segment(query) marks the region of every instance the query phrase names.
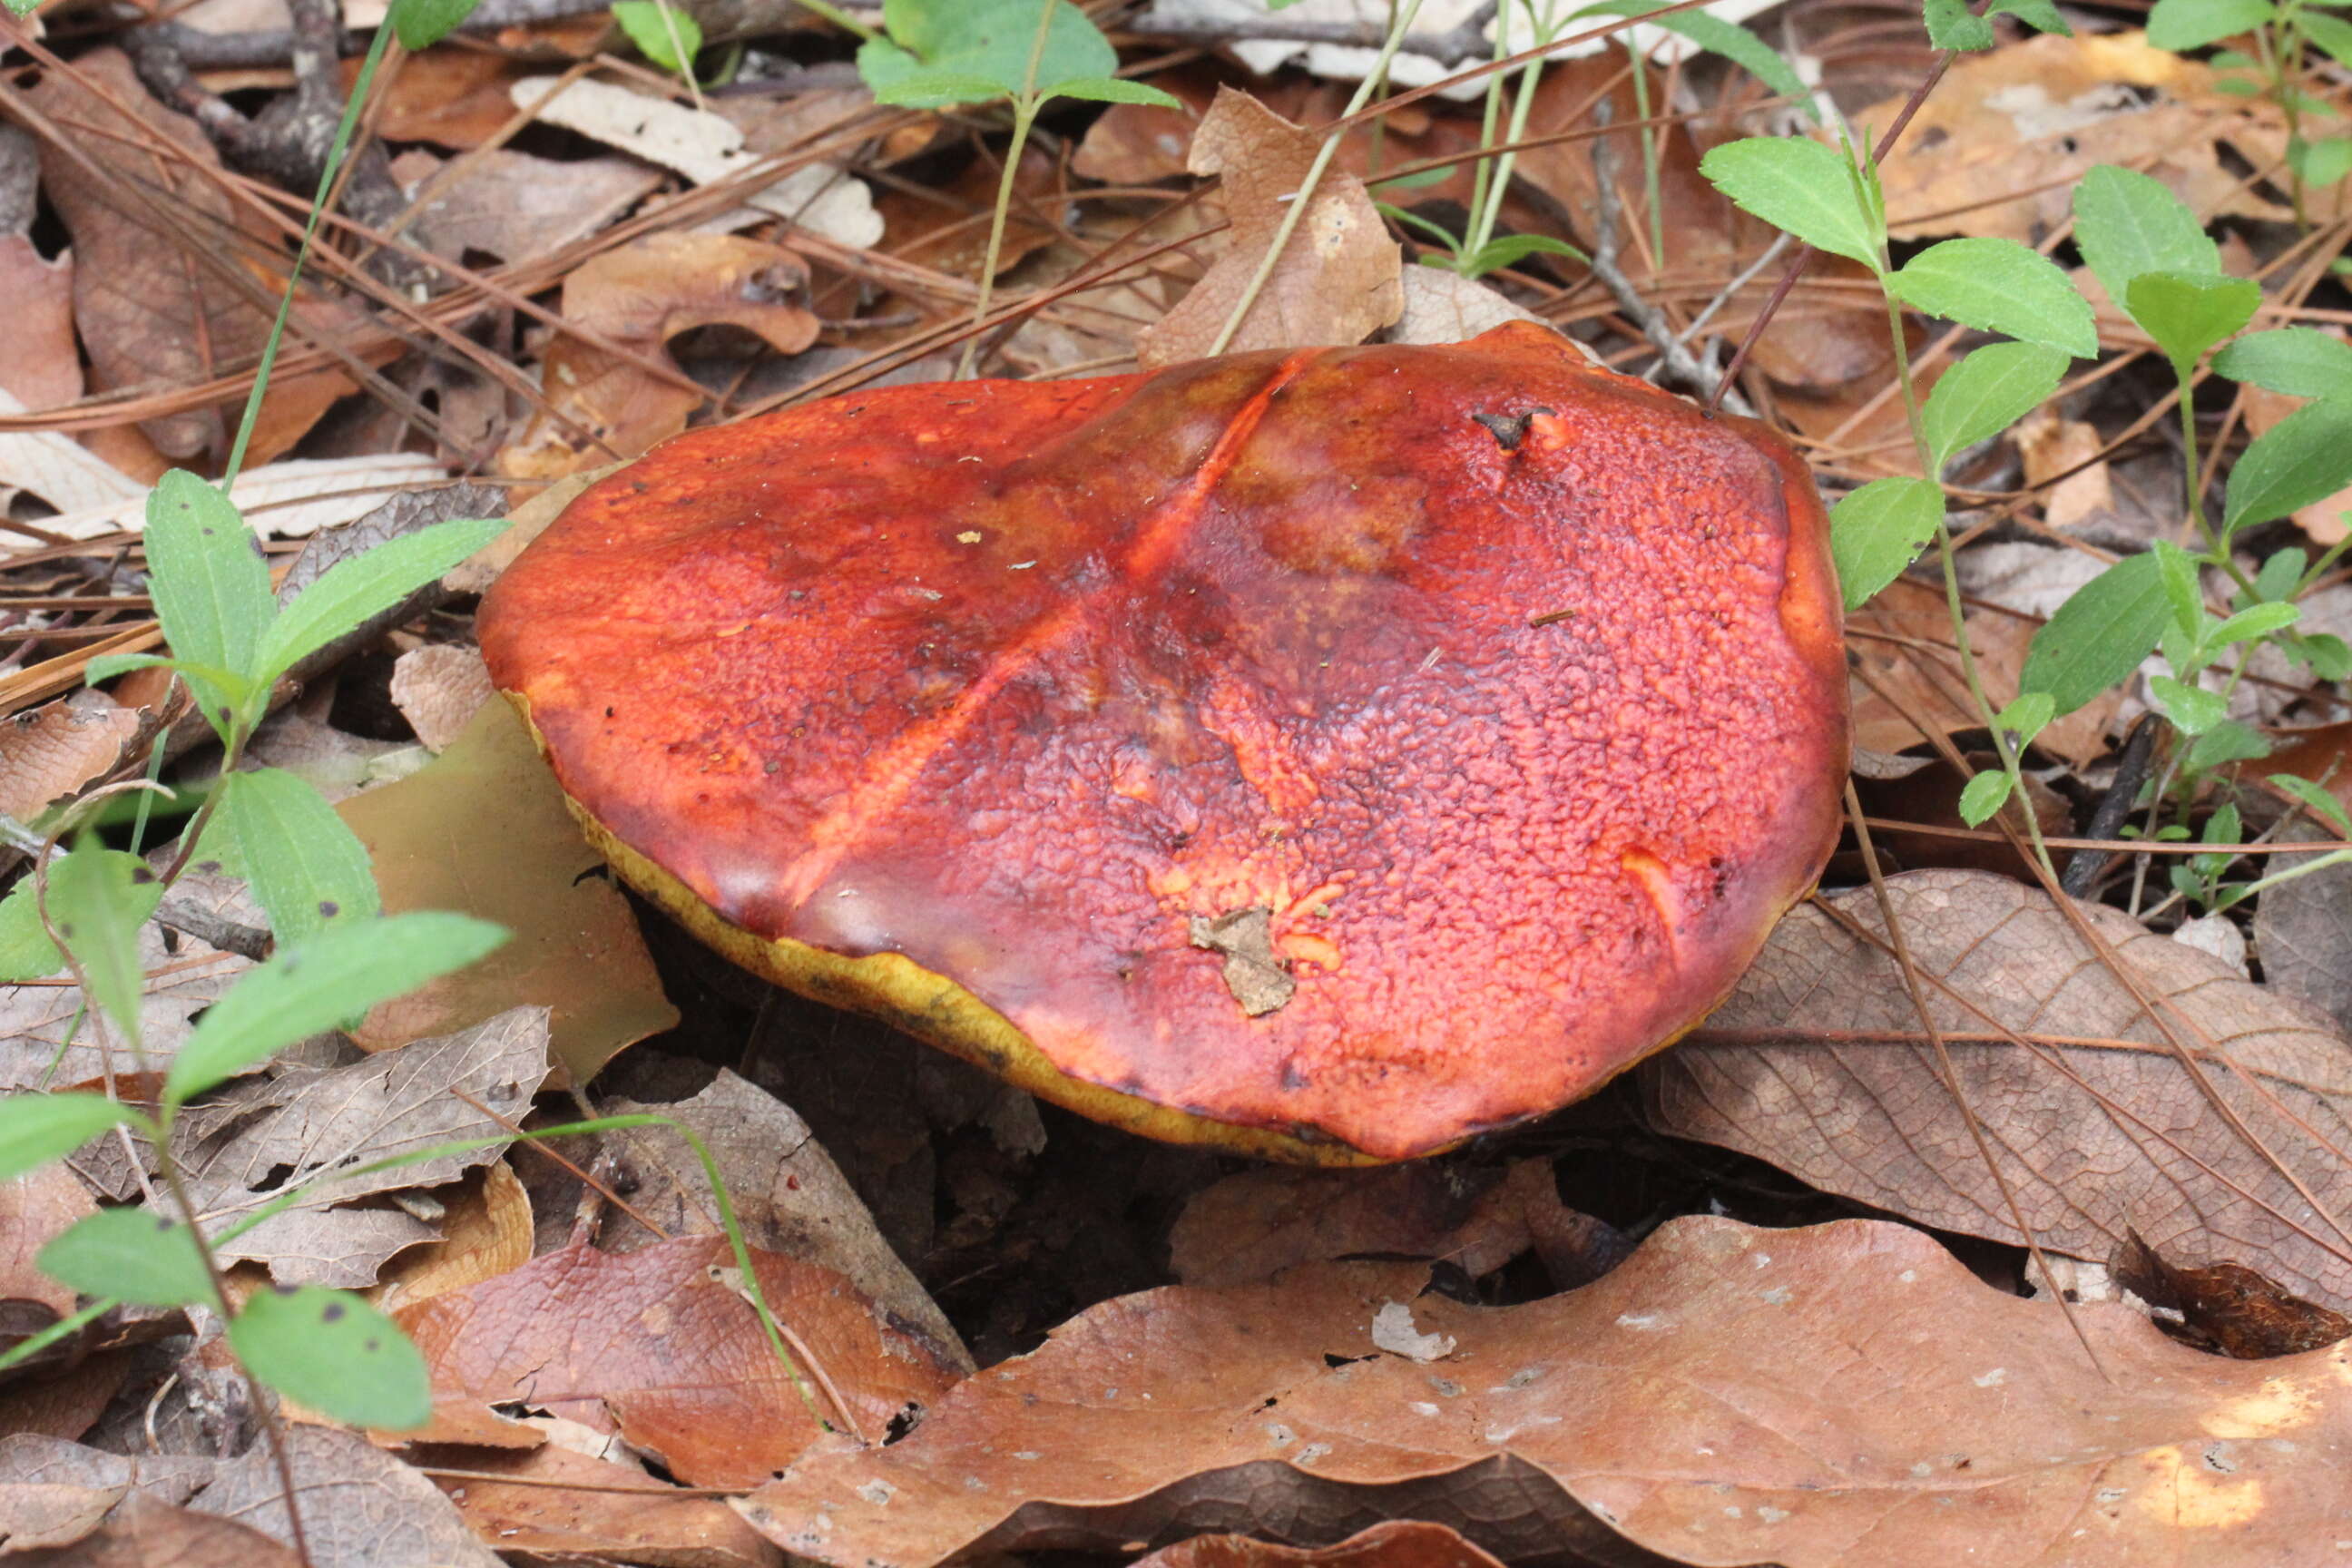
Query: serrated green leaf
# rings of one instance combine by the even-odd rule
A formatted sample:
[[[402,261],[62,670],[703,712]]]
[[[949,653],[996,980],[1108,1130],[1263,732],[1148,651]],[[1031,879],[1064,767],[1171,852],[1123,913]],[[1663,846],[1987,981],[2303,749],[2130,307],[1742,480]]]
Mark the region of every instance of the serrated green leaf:
[[[2201,47],[2235,35],[2257,29],[2275,20],[2278,13],[2269,0],[2158,0],[2147,16],[2147,40],[2157,47],[2178,52]]]
[[[51,925],[87,980],[90,996],[128,1040],[138,1040],[141,1031],[144,973],[139,948],[140,931],[161,900],[161,880],[137,856],[100,847],[94,837],[86,836],[72,852],[52,859],[47,871],[47,906]]]
[[[1978,826],[1995,814],[2010,797],[2013,782],[2010,774],[2002,771],[1986,771],[1974,774],[1963,788],[1958,804],[1958,812],[1963,821],[1970,827]]]
[[[230,720],[222,710],[241,710],[250,692],[247,678],[266,631],[276,613],[268,568],[257,539],[231,502],[216,489],[183,469],[165,473],[147,500],[144,542],[150,568],[149,593],[173,656],[239,678],[231,687],[191,671],[185,677],[213,725],[226,735]]]
[[[337,1026],[377,1004],[477,961],[509,939],[503,927],[447,911],[417,911],[393,916],[344,921],[300,942],[282,947],[268,962],[249,972],[205,1013],[174,1058],[166,1078],[165,1100],[176,1105],[257,1064],[286,1046]]]
[[[2268,776],[2268,783],[2291,795],[2347,837],[2352,837],[2352,813],[2330,793],[2313,782],[2294,774],[2275,773]]]
[[[2122,559],[2077,590],[2033,637],[2020,679],[2021,689],[2049,692],[2058,714],[2073,712],[2131,674],[2156,647],[2171,614],[2155,555],[2146,552]]]
[[[1874,480],[1840,500],[1831,510],[1832,551],[1848,610],[1858,608],[1899,576],[1934,535],[1943,515],[1944,500],[1940,486],[1921,478],[1895,477]]]
[[[2214,275],[2197,277],[2166,271],[2141,272],[2128,283],[2125,303],[2132,318],[2155,340],[2179,376],[2189,375],[2206,351],[2235,335],[2248,324],[2263,300],[2260,286],[2250,279]]]
[[[1885,280],[1889,294],[1922,312],[2026,342],[2044,344],[2080,358],[2095,358],[2098,342],[2091,308],[2055,263],[2015,241],[1998,238],[1962,238],[1942,241],[1918,253]]]
[[[1804,137],[1743,139],[1714,147],[1702,160],[1701,172],[1720,192],[1742,209],[1820,250],[1854,259],[1875,272],[1881,269],[1880,237],[1855,195],[1847,161],[1835,150]]]
[[[2226,536],[2243,527],[2287,516],[2352,485],[2352,398],[2325,398],[2304,405],[2252,442],[2231,469],[2226,486],[2222,529]]]
[[[359,1296],[312,1285],[293,1288],[273,1287],[254,1293],[228,1326],[229,1343],[246,1368],[262,1383],[303,1405],[352,1425],[383,1430],[402,1430],[424,1426],[431,1412],[430,1380],[423,1356],[390,1319]]]
[[[227,794],[218,809],[236,844],[237,858],[246,868],[253,894],[269,918],[278,942],[299,942],[336,921],[374,915],[381,906],[366,848],[315,788],[294,773],[268,768],[236,773],[222,783]]]
[[[256,679],[271,684],[310,654],[394,606],[487,545],[509,526],[506,520],[459,520],[436,524],[397,538],[334,565],[285,605],[265,636],[257,656]]]
[[[2227,345],[2214,357],[2212,370],[2227,378],[2300,398],[2352,395],[2352,345],[2328,333],[2303,326],[2253,332]]]
[[[2149,681],[2150,695],[2156,706],[2184,733],[2194,737],[2202,734],[2227,717],[2227,700],[2218,693],[2189,685],[2168,676],[2155,676]]]
[[[184,1224],[146,1208],[119,1207],[90,1215],[42,1247],[37,1261],[44,1273],[86,1295],[114,1298],[138,1305],[169,1307],[209,1303],[213,1299],[212,1284],[196,1243]]]
[[[2130,281],[2143,273],[2163,271],[2196,278],[2221,274],[2219,249],[2189,209],[2160,182],[2137,172],[2103,164],[2087,171],[2074,190],[2075,241],[2087,265],[2118,309],[2126,307]]]
[[[692,63],[703,46],[703,32],[698,21],[680,6],[664,4],[657,0],[614,0],[610,11],[614,20],[647,60],[667,70],[690,77]]]
[[[152,1130],[144,1115],[99,1094],[26,1092],[0,1100],[0,1180],[14,1178],[73,1152],[89,1140],[122,1122]]]
[[[426,48],[460,26],[475,10],[479,0],[394,0],[388,18],[403,48],[414,52]]]
[[[1820,118],[1811,89],[1779,53],[1745,26],[1702,11],[1677,12],[1664,16],[1652,16],[1672,0],[1601,0],[1580,9],[1574,16],[1608,16],[1646,18],[1648,25],[1679,35],[1700,48],[1717,55],[1745,69],[1778,95],[1787,99],[1817,121]]]
[[[2066,353],[2039,343],[1994,343],[1977,349],[1950,368],[1933,388],[1921,415],[1933,460],[1938,471],[1959,451],[2002,430],[2046,400],[2055,390],[2070,362]]]

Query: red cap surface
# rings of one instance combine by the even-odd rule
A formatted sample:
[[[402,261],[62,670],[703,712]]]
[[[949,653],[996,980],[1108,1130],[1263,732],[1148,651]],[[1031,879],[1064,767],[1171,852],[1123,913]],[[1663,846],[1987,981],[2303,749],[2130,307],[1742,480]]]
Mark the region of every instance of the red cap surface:
[[[482,606],[481,642],[497,682],[524,703],[566,791],[639,880],[732,930],[721,946],[801,987],[870,1008],[1093,1114],[1139,1101],[1153,1132],[1403,1158],[1571,1101],[1693,1025],[1723,995],[1833,847],[1847,751],[1845,676],[1824,516],[1803,467],[1770,435],[1602,371],[1543,330],[1511,325],[1464,344],[1252,354],[1083,383],[940,383],[855,395],[673,440],[583,494],[503,576]],[[929,1007],[803,981],[801,959],[888,953],[953,986]],[[1001,1024],[1047,1063],[1013,1071]]]

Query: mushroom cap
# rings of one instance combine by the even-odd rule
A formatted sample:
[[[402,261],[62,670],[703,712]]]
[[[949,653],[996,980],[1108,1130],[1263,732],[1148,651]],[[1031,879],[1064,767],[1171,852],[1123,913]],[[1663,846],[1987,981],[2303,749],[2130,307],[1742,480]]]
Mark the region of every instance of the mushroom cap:
[[[1515,323],[1465,343],[1242,354],[1104,380],[918,384],[843,396],[674,439],[583,492],[495,584],[479,618],[489,670],[530,721],[575,811],[622,874],[732,959],[801,993],[877,1016],[1081,1112],[1151,1135],[1319,1163],[1412,1157],[1572,1101],[1694,1026],[1722,998],[1834,846],[1847,750],[1846,681],[1824,512],[1802,464],[1773,436],[1597,368],[1553,333]]]

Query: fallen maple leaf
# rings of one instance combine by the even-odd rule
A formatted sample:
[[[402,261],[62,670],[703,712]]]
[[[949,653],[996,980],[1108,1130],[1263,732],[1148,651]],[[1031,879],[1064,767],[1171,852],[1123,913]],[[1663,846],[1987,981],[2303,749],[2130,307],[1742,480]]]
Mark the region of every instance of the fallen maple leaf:
[[[1670,1222],[1614,1273],[1583,1289],[1516,1307],[1484,1309],[1419,1292],[1427,1270],[1409,1266],[1318,1265],[1269,1287],[1160,1289],[1105,1303],[1059,1330],[1045,1348],[960,1384],[913,1436],[884,1449],[813,1451],[742,1506],[786,1550],[844,1568],[907,1568],[1032,1550],[1112,1550],[1127,1540],[1176,1541],[1208,1522],[1297,1545],[1341,1537],[1369,1510],[1444,1522],[1504,1560],[1549,1556],[1611,1534],[1686,1563],[1820,1568],[2126,1566],[2185,1559],[2206,1568],[2320,1568],[2347,1531],[2343,1469],[2352,1459],[2352,1343],[2257,1364],[2184,1350],[2119,1304],[2076,1310],[2093,1360],[2056,1308],[1992,1290],[1920,1230],[1873,1220],[1775,1232],[1697,1215]],[[1371,1324],[1391,1301],[1409,1301],[1420,1330],[1456,1341],[1449,1358],[1426,1365],[1377,1352]]]
[[[1217,338],[1249,285],[1304,183],[1324,136],[1287,122],[1247,93],[1223,87],[1194,134],[1188,166],[1194,174],[1219,174],[1233,227],[1227,247],[1199,282],[1162,321],[1137,334],[1137,363],[1148,371],[1218,352]],[[1398,319],[1403,308],[1401,254],[1359,178],[1327,170],[1271,273],[1226,351],[1355,343]]]
[[[2229,1261],[2257,1268],[2294,1290],[2340,1305],[2352,1299],[2352,1169],[2339,1157],[2352,1113],[2352,1050],[2323,1014],[2245,980],[2219,961],[2148,931],[2119,910],[2086,903],[2079,911],[2113,946],[2133,985],[2116,977],[2044,893],[1988,872],[1927,871],[1891,879],[1887,887],[1969,1107],[2002,1163],[2002,1177],[2043,1246],[2103,1261],[2132,1226],[2169,1258],[2190,1266]],[[1949,1092],[1894,956],[1846,927],[1884,933],[1875,897],[1866,889],[1800,906],[1779,926],[1728,1001],[1684,1043],[1643,1069],[1652,1110],[1662,1130],[1750,1152],[1820,1186],[1938,1227],[2018,1243],[2025,1239]],[[2144,990],[2196,1058],[2193,1075],[2145,1014],[2132,988]]]

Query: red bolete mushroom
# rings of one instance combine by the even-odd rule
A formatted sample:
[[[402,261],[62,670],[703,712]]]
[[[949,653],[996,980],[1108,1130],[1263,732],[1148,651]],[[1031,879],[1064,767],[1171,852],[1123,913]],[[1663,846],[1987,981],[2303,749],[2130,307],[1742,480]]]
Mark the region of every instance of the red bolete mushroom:
[[[1323,1163],[1412,1157],[1571,1101],[1691,1027],[1722,998],[1833,846],[1848,742],[1839,608],[1822,507],[1803,467],[1773,436],[1595,367],[1549,331],[1511,324],[1464,344],[1248,353],[1111,379],[919,384],[850,395],[677,438],[583,493],[502,576],[482,605],[480,637],[494,679],[527,715],[583,823],[619,871],[726,955],[797,992],[878,1016],[1080,1112],[1153,1136]]]

